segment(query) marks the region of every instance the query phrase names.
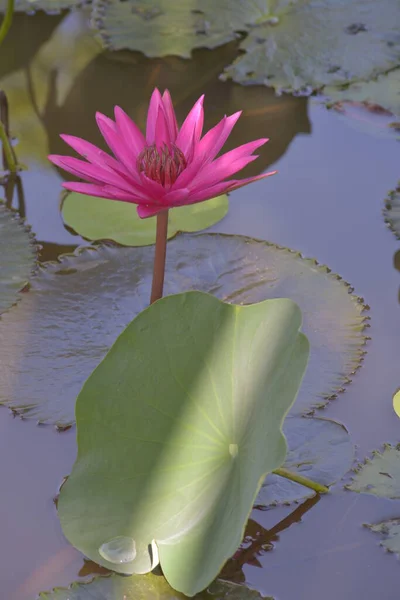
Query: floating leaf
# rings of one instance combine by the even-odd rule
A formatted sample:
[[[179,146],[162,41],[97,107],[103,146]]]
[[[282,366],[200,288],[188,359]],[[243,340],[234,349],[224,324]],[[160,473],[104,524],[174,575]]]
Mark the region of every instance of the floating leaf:
[[[50,592],[42,592],[39,596],[39,600],[154,600],[185,600],[185,596],[171,589],[164,577],[151,574],[140,576],[124,577],[114,574],[107,577],[97,577],[88,583],[74,583],[68,588],[58,588]],[[196,600],[257,600],[263,598],[267,600],[274,600],[263,596],[256,591],[243,586],[228,582],[217,580],[203,593],[196,596]]]
[[[322,0],[317,4],[312,0],[298,0],[294,2],[281,1],[266,3],[267,7],[276,6],[264,17],[264,23],[252,28],[240,47],[244,54],[225,70],[225,76],[239,83],[264,84],[273,87],[277,90],[296,91],[308,94],[325,85],[340,85],[360,80],[367,81],[397,66],[400,56],[400,38],[398,34],[398,19],[400,12],[400,0],[382,0],[378,3],[374,0]]]
[[[397,415],[400,419],[400,388],[395,394],[393,398],[393,406],[395,411]]]
[[[251,3],[240,0],[220,0],[216,3],[212,0],[192,0],[188,2],[171,2],[167,0],[141,0],[140,4],[137,0],[95,0],[92,19],[106,46],[114,50],[122,49],[139,50],[149,57],[173,55],[189,58],[194,48],[214,48],[237,38],[235,31],[243,31],[256,22],[265,11],[265,0],[255,0]]]
[[[63,10],[74,7],[80,6],[86,3],[86,0],[15,0],[15,11],[26,12],[31,14],[39,10],[45,11],[49,14],[59,14]],[[7,0],[0,0],[0,13],[5,12],[7,4]]]
[[[75,255],[64,256],[59,263],[48,263],[32,281],[31,290],[15,310],[6,315],[0,323],[0,402],[39,420],[64,425],[74,422],[74,403],[83,383],[106,353],[117,336],[136,314],[145,308],[149,301],[153,263],[153,248],[117,248],[102,246],[95,250],[85,249]],[[300,394],[292,412],[299,414],[325,404],[343,388],[360,364],[364,351],[366,319],[362,302],[342,280],[314,260],[302,258],[300,254],[268,243],[241,236],[215,234],[179,235],[168,243],[165,295],[193,289],[209,292],[226,301],[242,304],[254,303],[269,298],[290,297],[300,306],[304,317],[304,330],[311,343],[310,368],[306,374]]]
[[[63,200],[62,215],[65,223],[84,238],[91,240],[112,240],[122,245],[131,246],[143,246],[155,243],[156,225],[156,217],[145,219],[140,219],[137,214],[136,205],[108,200],[76,193],[68,193]],[[206,229],[222,219],[228,211],[228,198],[226,194],[208,201],[183,207],[173,209],[169,211],[168,238],[173,237],[178,231],[193,232]]]
[[[385,201],[384,216],[385,221],[399,240],[400,238],[400,181],[395,190],[390,191]]]
[[[0,314],[21,298],[18,294],[26,285],[34,269],[36,261],[36,255],[31,235],[28,228],[18,219],[14,213],[6,208],[5,205],[0,203]]]
[[[85,383],[76,401],[78,456],[71,473],[60,491],[58,513],[64,534],[71,543],[93,561],[115,571],[128,574],[149,572],[158,562],[157,553],[165,577],[172,587],[190,596],[202,591],[215,579],[224,563],[238,549],[256,495],[265,476],[283,464],[286,454],[286,442],[281,430],[283,421],[296,396],[307,364],[309,349],[307,338],[299,332],[302,318],[298,306],[290,299],[276,299],[246,306],[237,306],[223,302],[211,295],[192,291],[163,298],[138,315],[121,334],[104,359]]]
[[[400,116],[400,68],[396,68],[387,73],[381,74],[375,80],[369,81],[362,81],[356,82],[348,86],[344,89],[334,86],[328,86],[324,88],[324,93],[331,101],[338,102],[348,101],[361,102],[367,102],[381,107],[391,112],[395,115]]]
[[[384,539],[380,543],[380,545],[390,552],[396,553],[400,558],[400,519],[391,519],[380,523],[372,525],[365,525],[368,529],[381,535]]]
[[[400,445],[395,447],[387,444],[384,448],[383,452],[375,451],[371,459],[366,459],[365,463],[360,465],[350,485],[346,485],[347,489],[357,492],[372,494],[377,496],[395,499],[400,498]]]
[[[283,431],[287,439],[288,447],[288,453],[283,467],[328,487],[342,478],[351,468],[354,458],[354,448],[349,435],[344,426],[331,420],[316,418],[287,418],[284,424]],[[314,495],[312,490],[275,474],[269,474],[266,479],[255,502],[256,506],[267,506],[282,503],[286,504],[305,499]]]

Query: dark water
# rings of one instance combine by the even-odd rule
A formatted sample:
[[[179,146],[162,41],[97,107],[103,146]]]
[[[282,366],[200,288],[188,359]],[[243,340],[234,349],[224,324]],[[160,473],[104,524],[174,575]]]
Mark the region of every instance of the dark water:
[[[100,54],[93,41],[77,34],[84,24],[77,13],[66,17],[18,17],[0,56],[0,86],[9,94],[13,132],[20,137],[19,156],[30,168],[23,176],[26,216],[42,246],[41,260],[49,260],[83,242],[64,228],[59,212],[61,174],[46,161],[47,153],[63,153],[66,149],[58,136],[62,131],[102,143],[93,118],[96,109],[110,115],[114,104],[119,104],[141,124],[153,86],[169,87],[176,103],[180,121],[200,94],[206,93],[206,128],[215,123],[223,114],[245,109],[227,148],[264,135],[272,139],[246,174],[260,173],[272,165],[279,170],[279,175],[232,193],[229,216],[211,230],[255,236],[291,247],[326,264],[350,282],[371,307],[371,336],[367,356],[352,385],[322,413],[347,425],[360,459],[384,442],[400,442],[400,423],[392,409],[392,395],[400,385],[400,318],[399,295],[400,245],[386,228],[381,213],[386,192],[395,185],[399,176],[399,142],[383,130],[380,119],[364,111],[347,119],[304,98],[280,97],[264,88],[246,88],[218,81],[218,73],[236,55],[235,43],[213,52],[196,52],[192,62],[171,58],[150,61],[136,53]],[[400,503],[343,491],[343,481],[334,487],[331,494],[298,507],[282,507],[263,512],[254,511],[247,530],[246,549],[225,567],[224,574],[235,581],[243,581],[278,600],[398,600],[399,565],[395,555],[386,555],[378,544],[379,539],[361,525],[400,516]],[[53,502],[58,486],[71,469],[75,453],[74,430],[60,434],[49,427],[38,427],[31,421],[24,422],[2,409],[0,413],[0,544],[0,597],[9,600],[32,600],[41,590],[68,584],[97,570],[63,540]]]

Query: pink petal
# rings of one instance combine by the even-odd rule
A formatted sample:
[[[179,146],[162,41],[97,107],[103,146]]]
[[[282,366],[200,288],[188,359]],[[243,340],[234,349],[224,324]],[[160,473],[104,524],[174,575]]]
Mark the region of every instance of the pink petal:
[[[185,188],[169,192],[164,196],[163,200],[163,204],[169,206],[167,207],[181,206],[185,204],[191,190]]]
[[[125,144],[124,140],[120,136],[115,123],[100,113],[96,113],[96,120],[99,128],[106,142],[116,157],[128,171],[135,181],[140,182],[140,179],[136,169],[136,160]]]
[[[146,193],[156,201],[160,201],[165,197],[166,191],[164,187],[159,183],[149,178],[142,172],[140,174],[142,186]]]
[[[278,172],[276,171],[272,171],[274,172],[270,172],[256,176],[247,178],[240,180],[232,180],[229,182],[230,184],[228,191],[229,192],[233,191],[251,183],[265,178],[276,174]]]
[[[199,190],[190,194],[187,204],[192,204],[207,200],[221,195],[229,191],[230,191],[230,182],[221,182],[213,186]]]
[[[89,195],[104,198],[110,199],[110,196],[105,193],[103,186],[88,184],[89,183],[71,182],[63,182],[62,186],[69,191],[77,192],[85,195]]]
[[[146,218],[154,216],[159,213],[165,210],[165,207],[152,207],[148,205],[138,205],[137,208],[137,213],[139,217],[143,219]]]
[[[138,193],[134,190],[130,193],[115,187],[111,186],[104,186],[104,193],[109,194],[109,198],[121,201],[150,204],[154,202],[152,198],[147,195]]]
[[[168,90],[165,90],[162,97],[162,101],[164,106],[169,132],[171,142],[175,143],[178,132],[178,126],[175,113],[173,106],[172,100],[170,94]]]
[[[203,127],[204,117],[203,103],[204,95],[202,95],[197,101],[186,118],[179,132],[176,140],[176,144],[184,154],[188,160],[192,157],[194,148],[200,139]]]
[[[133,185],[120,176],[112,170],[105,169],[98,165],[94,165],[78,159],[71,157],[54,155],[50,155],[49,158],[53,163],[65,170],[80,178],[82,178],[94,183],[102,183],[109,184],[130,192],[132,191]]]
[[[132,119],[127,115],[123,109],[116,105],[114,112],[118,130],[126,145],[132,153],[132,155],[136,158],[143,149],[146,143],[144,136]]]
[[[160,105],[158,110],[155,128],[155,141],[157,148],[161,149],[165,143],[168,147],[170,144],[170,138],[164,107]]]
[[[153,92],[150,100],[148,112],[147,116],[146,133],[146,140],[148,145],[152,145],[155,141],[155,134],[156,122],[158,113],[159,105],[163,106],[161,95],[157,87]]]

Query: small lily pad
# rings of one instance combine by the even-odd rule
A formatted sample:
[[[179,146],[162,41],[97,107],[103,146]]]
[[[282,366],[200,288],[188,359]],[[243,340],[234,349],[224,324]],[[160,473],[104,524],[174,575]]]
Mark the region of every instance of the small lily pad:
[[[116,338],[133,317],[148,305],[153,267],[153,248],[112,247],[104,245],[95,249],[88,248],[62,257],[59,262],[45,264],[31,283],[31,290],[16,309],[5,315],[0,324],[0,402],[39,421],[67,425],[73,423],[75,400],[85,380],[104,356]],[[304,330],[311,343],[310,364],[292,414],[310,413],[316,407],[322,406],[342,391],[360,365],[364,353],[366,317],[364,304],[346,283],[324,266],[293,251],[247,237],[218,234],[179,234],[168,243],[165,295],[193,289],[211,293],[227,302],[249,304],[272,298],[289,297],[299,305],[304,316]]]
[[[400,239],[400,183],[399,181],[397,188],[389,192],[388,196],[385,201],[384,216],[385,221],[398,239]]]
[[[382,74],[372,81],[361,81],[353,83],[343,88],[332,86],[328,86],[324,88],[324,93],[331,101],[336,102],[350,101],[357,102],[367,102],[381,107],[389,111],[395,115],[400,116],[400,68],[397,68]]]
[[[36,262],[36,254],[32,236],[29,230],[16,215],[15,213],[7,209],[4,204],[0,204],[0,314],[22,298],[18,293],[26,286],[34,270]]]
[[[400,388],[395,394],[393,398],[393,406],[396,413],[399,418],[400,418]]]
[[[43,592],[39,594],[39,600],[155,600],[185,600],[185,596],[172,589],[163,577],[152,574],[126,577],[115,574],[105,577],[97,577],[88,583],[77,582],[66,588],[57,588],[50,592]],[[220,580],[216,580],[207,590],[196,596],[196,600],[273,600],[272,598],[263,596],[259,593],[244,586]]]
[[[369,529],[374,532],[380,534],[384,539],[380,543],[386,550],[390,552],[395,553],[400,557],[400,519],[391,519],[377,524],[371,525],[364,525]]]
[[[136,205],[128,203],[115,201],[74,193],[68,193],[65,197],[62,204],[62,215],[65,223],[85,239],[94,240],[112,240],[122,245],[129,246],[141,246],[154,244],[156,233],[156,217],[140,219],[137,214]],[[204,202],[172,209],[169,213],[168,237],[172,238],[178,231],[189,232],[194,232],[206,229],[221,220],[227,213],[229,204],[227,194]]]
[[[71,473],[61,489],[58,501],[58,514],[64,534],[71,543],[93,561],[114,571],[129,574],[150,572],[159,561],[166,579],[174,589],[191,596],[205,589],[218,575],[222,566],[238,549],[255,497],[266,474],[280,467],[285,460],[287,445],[281,429],[284,418],[295,399],[307,365],[309,350],[308,340],[300,331],[302,316],[298,305],[286,298],[268,300],[245,306],[231,305],[203,292],[191,291],[165,297],[144,310],[129,324],[85,383],[76,401],[78,455]]]
[[[328,487],[340,480],[351,468],[354,458],[354,448],[349,435],[344,426],[332,420],[316,418],[287,418],[284,424],[283,429],[288,445],[288,453],[283,467]],[[299,484],[274,474],[269,474],[266,479],[255,501],[255,506],[268,506],[283,503],[287,504],[303,500],[314,495],[314,491]]]
[[[366,459],[364,463],[358,468],[352,482],[345,488],[360,493],[366,493],[381,497],[396,499],[400,499],[400,445],[394,447],[386,443],[383,452],[375,451],[371,459]]]
[[[236,31],[242,31],[257,21],[265,10],[265,0],[255,0],[250,3],[242,0],[220,0],[216,3],[212,0],[191,0],[191,2],[172,2],[168,0],[143,0],[139,3],[135,0],[94,0],[92,21],[99,30],[105,46],[113,50],[124,49],[139,50],[149,57],[173,55],[189,58],[194,48],[214,48],[237,38]]]
[[[240,47],[243,52],[225,71],[225,76],[243,84],[263,84],[274,87],[278,91],[293,91],[307,94],[326,85],[340,85],[361,80],[367,81],[397,66],[400,58],[400,39],[398,33],[399,0],[382,0],[378,3],[374,0],[322,0],[316,4],[313,0],[298,0],[292,3],[282,0],[277,2],[266,2],[265,12],[271,6],[271,11],[260,20],[261,25],[252,28]]]

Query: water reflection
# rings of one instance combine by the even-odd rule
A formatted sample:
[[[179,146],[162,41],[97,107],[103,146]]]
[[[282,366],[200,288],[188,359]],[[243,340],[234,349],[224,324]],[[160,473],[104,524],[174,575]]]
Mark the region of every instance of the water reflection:
[[[400,273],[400,250],[399,250],[394,254],[394,257],[393,261],[395,269],[399,271]],[[399,286],[398,295],[398,299],[400,305],[400,288]]]

